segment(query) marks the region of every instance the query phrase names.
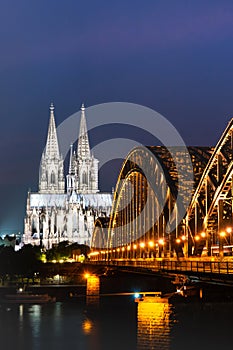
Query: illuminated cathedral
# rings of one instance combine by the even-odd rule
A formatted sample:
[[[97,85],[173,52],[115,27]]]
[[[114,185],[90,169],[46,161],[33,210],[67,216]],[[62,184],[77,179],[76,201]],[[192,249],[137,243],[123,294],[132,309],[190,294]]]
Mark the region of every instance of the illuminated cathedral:
[[[69,169],[65,181],[64,170],[64,160],[59,148],[59,141],[57,135],[54,112],[54,107],[51,103],[50,110],[50,117],[46,145],[42,154],[39,172],[39,189],[37,193],[28,192],[24,225],[23,244],[39,245],[47,249],[51,249],[52,245],[64,241],[75,243],[90,245],[94,226],[94,221],[99,217],[109,217],[112,205],[112,193],[101,193],[98,188],[98,160],[91,154],[86,122],[85,111],[84,105],[82,105],[78,139],[76,152],[70,145],[70,152]]]

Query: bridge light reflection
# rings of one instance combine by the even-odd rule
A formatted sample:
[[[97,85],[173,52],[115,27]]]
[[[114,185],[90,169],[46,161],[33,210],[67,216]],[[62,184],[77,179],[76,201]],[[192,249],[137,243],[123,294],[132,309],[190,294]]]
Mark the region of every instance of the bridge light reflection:
[[[134,251],[135,250],[137,249],[137,245],[135,243],[133,246]]]
[[[143,242],[141,242],[140,245],[141,248],[144,248],[145,247],[145,243]]]
[[[182,241],[185,241],[186,240],[186,236],[184,235],[181,236]]]
[[[176,241],[177,244],[180,244],[181,243],[181,239],[179,238],[177,238]]]
[[[200,239],[200,236],[198,235],[197,235],[193,238],[197,241],[201,240]]]
[[[232,228],[231,227],[227,227],[226,230],[227,233],[231,233],[232,232]]]
[[[200,234],[202,238],[205,238],[206,237],[206,233],[205,232],[201,232],[201,234]]]

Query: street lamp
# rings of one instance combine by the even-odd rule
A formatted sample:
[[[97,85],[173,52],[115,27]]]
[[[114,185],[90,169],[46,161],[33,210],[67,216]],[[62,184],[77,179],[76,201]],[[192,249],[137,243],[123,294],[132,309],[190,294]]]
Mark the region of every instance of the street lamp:
[[[154,242],[153,241],[149,241],[148,244],[150,248],[153,248],[154,246]]]
[[[203,238],[207,237],[206,236],[206,233],[205,232],[201,232],[200,236]]]
[[[225,231],[221,231],[220,233],[219,231],[219,257],[222,258],[223,258],[224,254],[224,250],[223,243],[225,236],[226,238],[226,233]]]
[[[160,245],[164,245],[165,244],[164,239],[163,240],[162,238],[158,240],[158,242]]]

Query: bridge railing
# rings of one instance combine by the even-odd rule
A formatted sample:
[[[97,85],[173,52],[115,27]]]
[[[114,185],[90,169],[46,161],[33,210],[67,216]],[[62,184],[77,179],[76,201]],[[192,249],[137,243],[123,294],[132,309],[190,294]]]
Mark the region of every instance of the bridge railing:
[[[190,272],[201,273],[222,274],[233,275],[233,261],[211,261],[189,260],[162,260],[151,259],[141,260],[131,259],[133,260],[127,259],[126,260],[120,259],[116,260],[93,261],[93,263],[100,264],[102,263],[110,265],[123,266],[139,267],[151,269],[155,271],[174,272]]]

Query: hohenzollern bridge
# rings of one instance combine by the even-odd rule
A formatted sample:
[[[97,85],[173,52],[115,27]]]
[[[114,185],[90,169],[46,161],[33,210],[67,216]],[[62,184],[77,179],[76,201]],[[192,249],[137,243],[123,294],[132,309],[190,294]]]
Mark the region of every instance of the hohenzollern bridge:
[[[115,190],[112,211],[110,219],[100,218],[96,221],[92,241],[92,248],[91,259],[96,260],[144,262],[159,260],[164,261],[185,261],[202,261],[208,263],[212,261],[224,261],[225,257],[233,256],[233,118],[228,124],[216,146],[212,147],[175,147],[167,148],[163,146],[135,147],[128,155],[121,168]],[[186,188],[191,188],[191,195],[187,203]],[[220,268],[216,265],[209,265],[205,269]],[[187,153],[190,160],[191,167],[187,166]],[[229,270],[229,263],[225,268]],[[188,176],[192,173],[192,177]]]

